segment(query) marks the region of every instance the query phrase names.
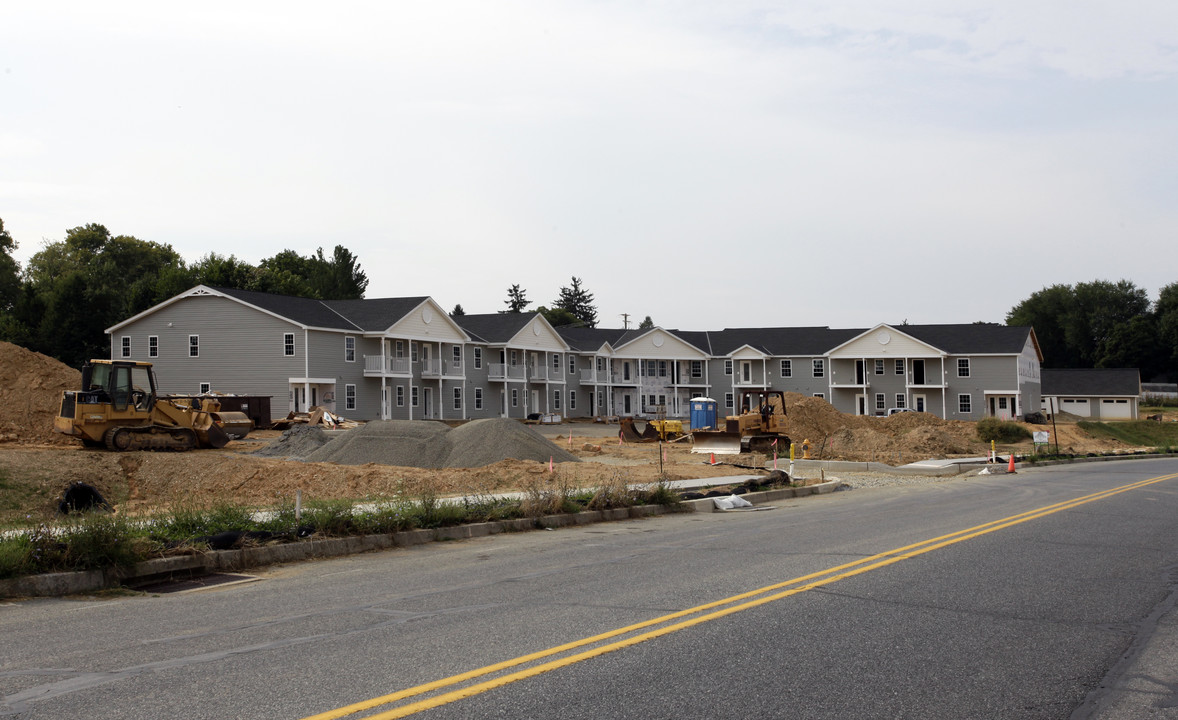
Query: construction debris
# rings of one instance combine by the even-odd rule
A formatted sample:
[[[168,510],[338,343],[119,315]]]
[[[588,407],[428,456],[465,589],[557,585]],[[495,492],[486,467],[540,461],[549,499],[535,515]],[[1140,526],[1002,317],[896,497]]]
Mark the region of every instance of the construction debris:
[[[300,424],[316,426],[321,425],[329,429],[353,429],[359,427],[362,423],[352,421],[331,412],[319,406],[313,406],[306,412],[290,412],[286,418],[274,422],[271,428],[277,430],[286,430]]]

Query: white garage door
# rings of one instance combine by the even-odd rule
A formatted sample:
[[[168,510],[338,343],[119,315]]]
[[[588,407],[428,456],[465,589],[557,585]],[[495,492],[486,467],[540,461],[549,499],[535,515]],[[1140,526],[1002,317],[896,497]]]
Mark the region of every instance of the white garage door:
[[[1131,403],[1126,399],[1101,399],[1100,412],[1101,419],[1131,419],[1132,415]]]
[[[1060,411],[1083,417],[1091,417],[1092,413],[1088,398],[1062,398],[1060,406]]]

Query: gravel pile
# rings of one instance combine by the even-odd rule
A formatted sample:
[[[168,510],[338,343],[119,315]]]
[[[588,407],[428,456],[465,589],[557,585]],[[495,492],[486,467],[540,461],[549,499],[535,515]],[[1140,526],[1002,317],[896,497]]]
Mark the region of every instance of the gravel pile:
[[[268,457],[282,457],[303,458],[328,444],[331,440],[319,425],[296,424],[286,431],[276,440],[257,450],[253,454]]]
[[[314,451],[298,457],[310,462],[329,462],[344,465],[360,465],[370,463],[406,467],[431,468],[464,468],[479,467],[510,459],[564,462],[575,462],[580,460],[525,425],[510,419],[484,419],[470,422],[452,430],[439,422],[394,420],[371,422],[338,437]]]
[[[974,474],[939,477],[935,476],[894,474],[886,473],[854,473],[846,472],[834,473],[828,472],[825,477],[827,481],[841,481],[845,487],[839,489],[860,489],[886,487],[902,485],[916,485],[962,479]]]

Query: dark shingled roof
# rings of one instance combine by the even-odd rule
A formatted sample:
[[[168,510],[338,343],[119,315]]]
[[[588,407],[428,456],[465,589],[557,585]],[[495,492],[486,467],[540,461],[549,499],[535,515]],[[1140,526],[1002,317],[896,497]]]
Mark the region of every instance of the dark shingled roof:
[[[1060,396],[1138,396],[1140,392],[1140,375],[1138,369],[1041,369],[1041,395]]]
[[[1010,326],[987,323],[974,324],[920,325],[891,325],[897,330],[939,349],[955,355],[972,354],[1021,354],[1032,328],[1025,326]]]
[[[642,331],[618,329],[576,327],[566,327],[556,327],[557,332],[573,350],[584,352],[595,351],[608,342],[614,348],[638,336]]]
[[[709,333],[715,355],[727,355],[746,345],[772,356],[786,357],[793,356],[819,356],[863,333],[864,329],[843,329],[833,330],[828,327],[799,327],[795,328],[727,328],[721,331]]]
[[[491,313],[483,314],[464,315],[453,319],[475,340],[492,344],[497,343],[506,343],[513,337],[535,317],[538,313]]]
[[[387,329],[428,299],[424,296],[418,297],[326,301],[315,299],[228,288],[215,287],[216,291],[305,326],[320,328],[379,332]]]

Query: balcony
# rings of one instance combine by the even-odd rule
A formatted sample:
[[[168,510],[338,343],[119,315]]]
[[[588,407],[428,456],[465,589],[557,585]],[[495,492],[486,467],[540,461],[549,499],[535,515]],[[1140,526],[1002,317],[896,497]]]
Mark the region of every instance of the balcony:
[[[364,355],[365,366],[364,371],[365,376],[411,376],[411,371],[410,359],[404,357],[400,358],[376,355]]]
[[[463,371],[460,363],[449,362],[434,358],[421,360],[421,377],[434,379],[445,378],[463,378]]]
[[[508,365],[501,363],[493,363],[488,365],[488,376],[490,380],[497,381],[523,381],[525,378],[525,367],[521,365]]]

